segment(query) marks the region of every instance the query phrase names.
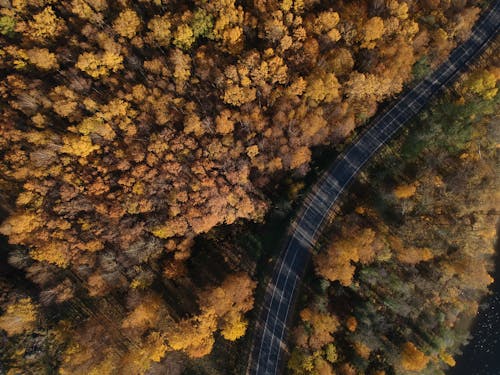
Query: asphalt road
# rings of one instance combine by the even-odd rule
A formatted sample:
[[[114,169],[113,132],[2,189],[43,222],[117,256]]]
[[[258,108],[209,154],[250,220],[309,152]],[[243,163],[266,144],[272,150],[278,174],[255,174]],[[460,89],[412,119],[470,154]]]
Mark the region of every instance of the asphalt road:
[[[369,127],[338,157],[310,191],[290,228],[284,247],[275,265],[271,280],[267,287],[261,317],[256,326],[254,339],[247,371],[248,375],[278,375],[284,367],[283,358],[287,350],[286,341],[288,334],[288,324],[302,274],[311,257],[310,250],[318,238],[322,227],[336,201],[367,161],[425,106],[433,96],[445,86],[453,82],[484,49],[497,34],[500,28],[500,0],[497,0],[477,22],[469,39],[453,51],[447,61],[441,65],[413,88],[406,92],[394,105],[374,119]]]

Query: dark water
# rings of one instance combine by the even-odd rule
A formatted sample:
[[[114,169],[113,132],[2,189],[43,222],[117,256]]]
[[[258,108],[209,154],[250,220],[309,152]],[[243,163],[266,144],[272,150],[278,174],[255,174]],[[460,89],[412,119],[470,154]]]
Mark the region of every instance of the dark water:
[[[447,373],[450,375],[500,375],[500,244],[497,240],[496,253],[496,265],[494,275],[495,281],[491,288],[492,292],[483,302],[481,310],[479,314],[472,332],[473,337],[467,346],[463,350],[463,354],[456,358],[457,365]]]

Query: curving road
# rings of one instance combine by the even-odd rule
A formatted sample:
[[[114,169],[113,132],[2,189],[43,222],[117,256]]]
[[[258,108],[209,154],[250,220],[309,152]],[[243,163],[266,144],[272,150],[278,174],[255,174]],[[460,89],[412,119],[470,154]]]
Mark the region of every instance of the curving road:
[[[448,60],[399,99],[397,103],[373,120],[369,128],[358,137],[336,160],[322,176],[307,196],[295,220],[292,224],[283,249],[275,265],[271,279],[266,290],[261,318],[257,324],[247,374],[252,375],[274,375],[279,373],[282,369],[288,331],[287,325],[297,292],[297,285],[311,256],[310,250],[318,238],[322,225],[329,214],[332,206],[366,162],[385,144],[392,139],[395,133],[426,105],[433,96],[444,86],[450,83],[484,50],[487,45],[497,34],[500,28],[500,0],[496,0],[487,12],[483,14],[475,26],[469,39],[453,51]]]

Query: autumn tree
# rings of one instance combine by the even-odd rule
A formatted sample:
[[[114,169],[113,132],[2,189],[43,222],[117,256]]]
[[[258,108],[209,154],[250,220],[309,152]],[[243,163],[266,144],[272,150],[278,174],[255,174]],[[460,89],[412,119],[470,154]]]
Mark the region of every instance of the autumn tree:
[[[417,188],[416,184],[404,184],[406,185],[401,185],[395,188],[394,190],[394,194],[398,199],[402,199],[409,198],[415,195]]]
[[[216,315],[213,309],[206,309],[203,313],[198,316],[186,320],[182,320],[179,324],[175,325],[168,334],[168,343],[171,348],[175,350],[184,350],[191,358],[198,358],[207,355],[212,349],[214,342],[213,334],[217,328]]]
[[[375,47],[376,41],[382,37],[384,33],[384,24],[383,20],[379,17],[371,17],[364,25],[364,33],[361,46],[364,48],[371,49]]]
[[[155,295],[146,295],[140,299],[140,301],[126,317],[121,324],[123,328],[145,330],[148,328],[156,328],[158,321],[163,317],[160,315],[165,314],[165,307],[163,302],[159,296]]]
[[[30,297],[18,299],[19,300],[8,305],[6,309],[0,317],[0,328],[7,332],[9,336],[20,334],[26,331],[28,331],[34,328],[38,313],[36,305],[32,301]]]
[[[230,341],[234,341],[245,335],[248,323],[243,317],[242,314],[231,310],[224,318],[221,329],[221,334],[225,339]]]
[[[465,87],[464,87],[466,91],[480,96],[487,100],[490,100],[494,98],[498,92],[497,83],[500,78],[500,69],[496,68],[497,69],[478,71],[468,77]]]
[[[106,52],[98,54],[87,52],[84,53],[79,56],[77,63],[75,66],[79,69],[83,71],[93,78],[97,78],[108,75],[111,71],[115,72],[123,68],[122,62],[123,58],[122,56],[113,52],[107,51]]]
[[[26,53],[28,57],[30,63],[42,70],[47,70],[56,69],[59,67],[56,55],[50,52],[48,49],[44,48],[40,49],[41,48],[32,48],[34,49],[27,50]]]
[[[140,26],[141,21],[137,14],[133,10],[129,9],[124,9],[118,16],[113,23],[113,27],[116,32],[120,35],[129,39],[133,38],[138,31]]]
[[[200,302],[202,309],[214,311],[215,315],[219,318],[222,335],[227,339],[233,341],[243,336],[246,330],[247,323],[243,315],[253,307],[254,298],[253,297],[253,292],[257,284],[250,279],[248,275],[244,273],[229,275],[219,287],[203,292],[200,296]]]
[[[319,349],[333,341],[332,333],[336,331],[339,325],[338,319],[330,314],[321,312],[307,308],[300,312],[301,320],[305,323],[310,325],[312,332],[308,338],[307,345],[313,350]]]
[[[33,19],[30,21],[28,21],[28,29],[26,30],[27,36],[41,42],[46,42],[59,36],[63,31],[65,27],[65,24],[63,20],[57,17],[52,7],[48,6],[38,13],[33,15]]]
[[[160,362],[164,356],[168,349],[164,335],[158,332],[152,332],[140,343],[139,347],[129,351],[121,360],[119,365],[120,367],[120,372],[127,375],[133,375],[137,374],[142,375],[147,373],[150,369],[153,362]],[[95,375],[100,374],[96,369]],[[113,371],[113,367],[110,366],[110,371]]]
[[[373,259],[375,249],[373,245],[375,238],[375,232],[370,229],[365,229],[355,234],[351,232],[345,237],[333,241],[327,251],[316,256],[314,260],[316,272],[323,277],[331,281],[338,280],[342,285],[347,286],[351,284],[353,275],[355,270],[355,262],[367,263]]]
[[[430,359],[411,342],[406,342],[403,346],[401,353],[401,365],[404,370],[413,371],[420,371],[424,369],[427,365],[429,363]]]
[[[162,16],[156,16],[149,21],[147,26],[150,31],[150,36],[153,41],[159,45],[164,47],[168,46],[171,40],[172,35],[171,34],[171,25],[170,18],[169,14],[166,14]]]

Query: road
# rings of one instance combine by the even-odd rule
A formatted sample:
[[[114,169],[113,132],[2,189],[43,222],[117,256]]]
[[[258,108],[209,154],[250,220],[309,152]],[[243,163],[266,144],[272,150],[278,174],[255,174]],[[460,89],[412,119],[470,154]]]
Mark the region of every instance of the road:
[[[254,339],[247,371],[247,375],[274,375],[280,373],[284,365],[283,361],[288,333],[288,325],[301,277],[311,257],[310,250],[318,238],[322,227],[336,201],[360,170],[382,146],[386,144],[410,119],[420,112],[433,96],[445,86],[455,80],[464,69],[485,49],[487,45],[497,34],[500,28],[500,0],[497,0],[477,22],[468,40],[453,50],[448,60],[414,87],[401,96],[393,106],[375,118],[367,129],[329,167],[307,195],[288,233],[284,247],[274,267],[272,277],[266,289],[261,316],[255,329]]]

